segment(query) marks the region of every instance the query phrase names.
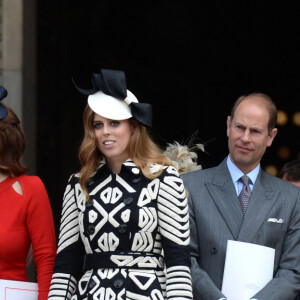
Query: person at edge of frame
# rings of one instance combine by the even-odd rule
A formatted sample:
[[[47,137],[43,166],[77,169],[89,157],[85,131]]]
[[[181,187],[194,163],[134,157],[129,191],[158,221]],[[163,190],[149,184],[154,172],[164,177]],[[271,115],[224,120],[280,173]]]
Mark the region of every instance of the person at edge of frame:
[[[229,155],[216,167],[188,173],[181,175],[189,195],[191,232],[190,253],[194,300],[217,300],[226,299],[226,295],[222,293],[222,285],[227,243],[228,240],[245,242],[275,248],[275,255],[273,279],[254,295],[251,299],[266,300],[294,300],[300,289],[300,196],[299,189],[288,183],[263,171],[260,165],[260,161],[266,150],[272,143],[277,133],[276,123],[277,117],[277,109],[275,104],[268,95],[261,93],[253,93],[246,96],[241,96],[234,104],[230,115],[227,119],[227,131]],[[243,205],[244,213],[238,197],[243,190],[248,192],[248,198],[243,191],[243,200],[248,199],[248,205]],[[240,181],[243,176],[245,184]]]
[[[27,267],[33,257],[36,269],[38,286],[38,300],[43,300],[47,299],[51,280],[56,252],[56,239],[54,223],[51,206],[47,192],[43,183],[39,177],[26,175],[29,168],[23,164],[22,157],[25,150],[26,144],[25,136],[18,117],[15,113],[8,105],[0,103],[0,204],[1,202],[0,214],[0,279],[15,281],[28,281],[27,272]],[[0,85],[0,100],[3,100],[8,94],[6,89]]]

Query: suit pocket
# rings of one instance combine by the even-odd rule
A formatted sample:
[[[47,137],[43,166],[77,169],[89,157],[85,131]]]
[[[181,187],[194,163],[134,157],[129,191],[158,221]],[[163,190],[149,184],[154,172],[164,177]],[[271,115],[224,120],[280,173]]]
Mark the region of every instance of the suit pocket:
[[[262,244],[268,247],[274,248],[278,250],[282,248],[285,239],[287,228],[287,223],[283,222],[284,223],[278,223],[265,221],[259,233],[259,240],[260,238]]]

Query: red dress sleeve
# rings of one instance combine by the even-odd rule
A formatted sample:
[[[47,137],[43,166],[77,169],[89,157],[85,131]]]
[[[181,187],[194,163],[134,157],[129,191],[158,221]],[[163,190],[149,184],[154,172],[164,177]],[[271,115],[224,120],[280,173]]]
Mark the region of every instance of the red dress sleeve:
[[[55,230],[51,206],[49,200],[45,187],[39,177],[35,176],[21,176],[24,177],[20,181],[24,197],[27,199],[27,213],[26,222],[33,249],[33,258],[34,258],[37,270],[37,278],[39,289],[39,293],[38,300],[47,300],[53,270],[56,253],[56,241]]]

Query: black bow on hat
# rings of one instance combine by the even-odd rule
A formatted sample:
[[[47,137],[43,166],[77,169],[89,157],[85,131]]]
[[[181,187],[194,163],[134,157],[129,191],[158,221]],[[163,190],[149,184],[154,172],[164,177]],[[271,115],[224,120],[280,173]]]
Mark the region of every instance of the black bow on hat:
[[[123,71],[115,70],[101,69],[100,74],[92,74],[92,84],[93,88],[88,90],[78,87],[72,78],[73,83],[78,91],[84,95],[91,95],[99,91],[101,91],[105,94],[113,97],[118,99],[125,100],[127,97],[127,89],[125,73]],[[152,108],[151,104],[135,102],[131,102],[129,105],[133,117],[144,126],[152,127]]]
[[[8,115],[8,111],[6,107],[0,103],[0,120],[4,119]],[[8,94],[6,89],[2,86],[0,84],[0,101],[7,97]]]

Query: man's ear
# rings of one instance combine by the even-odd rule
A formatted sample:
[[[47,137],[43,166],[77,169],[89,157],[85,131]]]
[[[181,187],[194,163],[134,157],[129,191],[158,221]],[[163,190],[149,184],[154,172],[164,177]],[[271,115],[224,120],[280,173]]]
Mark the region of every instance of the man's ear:
[[[270,134],[269,134],[267,143],[267,147],[270,147],[271,146],[274,139],[278,132],[278,129],[277,128],[273,128]]]

